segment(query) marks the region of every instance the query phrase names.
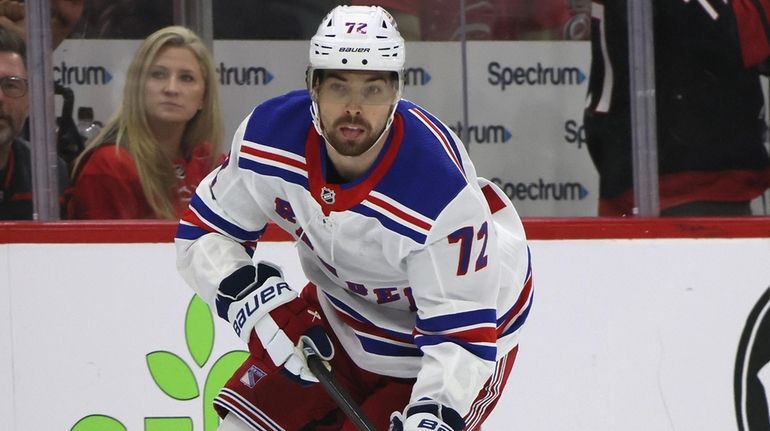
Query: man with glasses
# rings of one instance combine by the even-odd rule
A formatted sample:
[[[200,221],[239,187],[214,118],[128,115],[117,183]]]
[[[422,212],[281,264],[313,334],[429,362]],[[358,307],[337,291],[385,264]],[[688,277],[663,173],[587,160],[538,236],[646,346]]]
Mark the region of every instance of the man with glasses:
[[[376,6],[338,6],[323,20],[310,44],[307,89],[292,92],[258,105],[237,130],[228,161],[202,181],[177,231],[178,268],[186,280],[248,345],[250,355],[213,403],[224,420],[219,431],[259,429],[312,430],[353,429],[308,368],[302,348],[328,360],[341,384],[347,389],[378,430],[407,431],[426,429],[453,431],[477,429],[493,409],[505,385],[517,354],[519,332],[530,310],[532,287],[529,253],[521,221],[507,196],[491,182],[478,177],[463,144],[454,132],[426,110],[402,98],[405,44],[390,14]],[[252,261],[255,246],[270,220],[294,236],[308,286],[289,286],[277,265]]]
[[[22,137],[29,109],[27,72],[25,64],[26,55],[25,42],[14,32],[0,26],[0,220],[21,220],[33,218],[32,191],[31,151],[29,145]],[[59,172],[59,186],[62,191],[68,183],[68,177],[64,163],[60,161]]]

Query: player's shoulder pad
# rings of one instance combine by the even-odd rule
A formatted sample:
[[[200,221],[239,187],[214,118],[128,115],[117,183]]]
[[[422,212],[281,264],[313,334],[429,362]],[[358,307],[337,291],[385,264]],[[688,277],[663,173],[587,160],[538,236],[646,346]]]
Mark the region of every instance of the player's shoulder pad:
[[[307,90],[296,90],[268,100],[257,106],[250,114],[244,134],[244,140],[304,155],[304,148],[308,130],[312,125],[312,118],[310,114],[311,99]]]

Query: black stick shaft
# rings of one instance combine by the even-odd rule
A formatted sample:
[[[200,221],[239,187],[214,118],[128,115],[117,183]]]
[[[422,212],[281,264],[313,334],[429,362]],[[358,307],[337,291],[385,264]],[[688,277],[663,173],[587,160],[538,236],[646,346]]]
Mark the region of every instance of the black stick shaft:
[[[373,424],[369,420],[360,409],[352,398],[342,386],[335,379],[330,370],[328,370],[322,360],[317,354],[313,353],[308,354],[306,351],[308,365],[311,372],[316,376],[327,392],[334,400],[340,408],[352,422],[360,431],[377,431]]]

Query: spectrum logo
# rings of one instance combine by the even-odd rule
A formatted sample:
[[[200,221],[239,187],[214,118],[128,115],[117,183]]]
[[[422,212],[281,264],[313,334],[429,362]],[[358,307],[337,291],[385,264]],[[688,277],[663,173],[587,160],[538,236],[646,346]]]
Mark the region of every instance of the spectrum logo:
[[[74,84],[81,85],[107,85],[113,78],[112,74],[103,66],[70,66],[65,62],[61,62],[59,66],[54,66],[54,81],[60,85],[69,86]]]
[[[581,149],[587,142],[586,138],[586,134],[584,126],[576,121],[571,119],[565,122],[564,127],[564,137],[565,141],[569,144],[576,144],[578,149]]]
[[[415,68],[406,68],[404,71],[404,84],[408,86],[423,86],[428,84],[432,79],[430,74],[423,68],[419,67]]]
[[[468,138],[469,142],[474,142],[480,144],[497,144],[506,143],[512,139],[512,133],[502,125],[472,125],[468,127]],[[463,127],[462,123],[458,121],[455,126],[449,126],[458,136],[463,137]]]
[[[535,201],[542,200],[565,201],[573,201],[585,199],[589,193],[587,189],[579,182],[564,182],[558,183],[552,182],[548,183],[541,178],[534,182],[523,182],[519,183],[507,182],[503,182],[498,178],[492,178],[492,182],[498,185],[512,201],[517,200],[524,201],[528,200]]]
[[[222,61],[217,68],[217,72],[220,78],[220,85],[227,86],[231,85],[250,86],[266,85],[272,81],[274,77],[268,70],[263,67],[247,66],[229,66]]]
[[[539,62],[534,66],[522,67],[503,67],[499,62],[489,62],[488,69],[489,76],[488,81],[491,85],[500,86],[501,90],[505,91],[507,87],[513,85],[522,86],[526,85],[533,86],[537,86],[552,85],[556,86],[571,85],[581,85],[586,79],[586,75],[578,67],[557,67],[545,66]]]

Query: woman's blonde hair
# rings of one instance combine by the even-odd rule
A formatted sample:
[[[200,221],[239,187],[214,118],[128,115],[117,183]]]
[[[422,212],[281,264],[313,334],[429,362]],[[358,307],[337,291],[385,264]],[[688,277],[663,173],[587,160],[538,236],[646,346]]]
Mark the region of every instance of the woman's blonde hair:
[[[176,198],[177,179],[170,156],[160,149],[149,125],[145,104],[145,89],[150,67],[161,49],[169,46],[189,49],[195,56],[202,72],[205,88],[202,107],[187,124],[182,139],[182,153],[189,158],[197,145],[206,144],[211,146],[209,169],[213,169],[220,156],[223,136],[222,114],[220,109],[217,76],[210,51],[193,31],[181,26],[169,26],[155,32],[146,38],[138,49],[128,69],[121,106],[116,113],[77,159],[73,171],[75,175],[91,150],[105,143],[115,142],[116,146],[125,148],[133,157],[146,199],[158,217],[172,219],[177,217],[175,202]]]

